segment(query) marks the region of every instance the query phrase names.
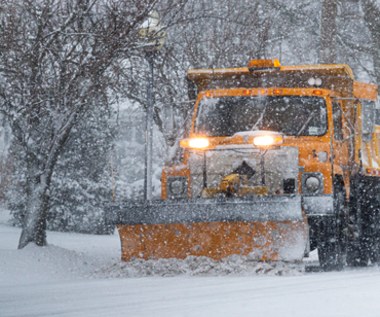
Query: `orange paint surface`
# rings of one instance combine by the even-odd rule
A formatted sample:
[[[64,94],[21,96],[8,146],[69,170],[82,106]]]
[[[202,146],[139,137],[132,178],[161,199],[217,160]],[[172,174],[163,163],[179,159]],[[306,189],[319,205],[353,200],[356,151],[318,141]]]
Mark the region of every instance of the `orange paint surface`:
[[[267,261],[287,260],[282,257],[282,247],[289,248],[299,248],[298,260],[302,259],[307,236],[306,231],[306,225],[303,221],[297,222],[283,221],[285,222],[219,222],[184,224],[125,225],[117,225],[121,241],[122,253],[122,260],[128,261],[134,258],[146,259],[173,258],[183,259],[189,256],[208,256],[216,261],[234,254],[241,255],[255,254],[256,260]]]

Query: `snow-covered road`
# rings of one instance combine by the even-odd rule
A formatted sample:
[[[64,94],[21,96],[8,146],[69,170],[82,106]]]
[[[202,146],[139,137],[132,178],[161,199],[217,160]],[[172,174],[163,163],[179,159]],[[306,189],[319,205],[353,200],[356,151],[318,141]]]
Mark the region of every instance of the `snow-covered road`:
[[[129,316],[166,316],[267,316],[303,316],[351,316],[376,317],[380,316],[380,267],[329,273],[289,273],[284,276],[252,275],[194,276],[186,275],[179,275],[172,277],[152,277],[124,278],[120,269],[118,236],[96,236],[48,232],[48,239],[51,244],[48,248],[39,248],[32,246],[20,251],[16,250],[19,230],[0,223],[0,317],[43,316]],[[117,272],[121,278],[105,278],[108,276],[117,276]]]
[[[271,316],[322,316],[355,316],[378,317],[380,313],[380,272],[376,269],[362,271],[322,274],[292,277],[187,277],[161,278],[141,278],[85,281],[84,280],[26,284],[9,286],[0,285],[0,316],[124,316]]]

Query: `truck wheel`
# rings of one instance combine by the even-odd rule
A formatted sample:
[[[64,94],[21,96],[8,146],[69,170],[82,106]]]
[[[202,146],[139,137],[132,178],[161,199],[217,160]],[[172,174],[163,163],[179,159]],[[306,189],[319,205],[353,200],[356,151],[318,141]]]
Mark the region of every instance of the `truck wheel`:
[[[365,204],[366,198],[363,194],[362,187],[367,187],[367,185],[361,179],[355,181],[352,190],[352,195],[350,199],[350,207],[349,228],[350,233],[348,242],[346,262],[348,266],[357,267],[363,267],[368,265],[369,260],[368,241],[368,227],[364,224],[368,223],[368,216],[366,202]]]
[[[349,244],[347,258],[347,264],[351,266],[367,266],[370,260],[371,264],[380,263],[380,198],[378,194],[379,189],[379,185],[363,181],[359,184],[364,188],[366,188],[365,195],[356,195],[352,200],[352,213],[351,218],[352,236]]]
[[[339,225],[335,218],[329,221],[325,221],[321,227],[325,227],[320,232],[326,236],[324,238],[320,238],[318,248],[318,255],[321,268],[325,271],[338,271],[342,270],[344,265],[345,259],[345,246],[342,242],[341,239],[337,233]]]
[[[370,259],[372,264],[379,264],[380,262],[380,217],[378,213],[376,219],[376,223],[375,227],[376,229],[374,236],[373,235],[372,247],[370,255]]]
[[[370,259],[372,263],[372,264],[376,264],[380,263],[380,192],[380,185],[377,181],[377,183],[374,187],[374,190],[371,196],[373,212],[371,213],[372,219],[371,218],[372,228],[371,226],[372,232],[372,245],[370,255]]]
[[[362,250],[366,253],[366,257],[370,260],[372,264],[378,263],[380,255],[379,228],[379,211],[372,203],[368,203],[365,207],[366,214],[364,218],[363,231],[363,235],[361,245]]]
[[[347,225],[344,190],[339,186],[334,192],[334,216],[329,219],[324,219],[320,227],[320,236],[318,248],[318,253],[320,265],[324,271],[338,270],[342,270],[345,262],[346,248],[346,235]]]
[[[348,243],[347,252],[346,262],[348,266],[355,267],[363,267],[368,265],[368,253],[364,252],[364,250],[363,250],[360,242],[359,242],[352,241]]]
[[[335,241],[331,240],[330,241],[326,241],[318,247],[318,253],[320,265],[324,271],[339,271],[343,269],[344,262],[341,249],[339,243]]]
[[[373,239],[370,251],[369,258],[372,264],[376,264],[380,262],[380,245],[378,237],[374,237],[374,239]]]
[[[379,237],[377,237],[377,242],[376,240],[375,245],[373,249],[372,248],[372,253],[370,255],[370,259],[372,264],[379,264],[380,262],[380,244]]]
[[[369,262],[373,263],[377,263],[379,260],[379,245],[378,240],[376,236],[373,232],[373,230],[368,222],[367,216],[361,218],[363,222],[361,229],[354,232],[361,232],[360,237],[358,233],[353,233],[359,237],[349,242],[347,257],[347,265],[355,267],[363,267],[368,266]]]

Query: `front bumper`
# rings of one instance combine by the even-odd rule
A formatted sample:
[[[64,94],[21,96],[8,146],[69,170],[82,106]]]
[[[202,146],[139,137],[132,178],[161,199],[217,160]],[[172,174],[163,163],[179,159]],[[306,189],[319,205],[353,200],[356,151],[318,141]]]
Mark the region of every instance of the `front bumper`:
[[[333,215],[334,213],[333,199],[333,195],[323,195],[319,196],[307,196],[302,198],[302,206],[308,216],[316,216]]]
[[[251,222],[282,221],[302,221],[303,217],[301,205],[301,196],[293,195],[295,196],[277,196],[255,197],[247,199],[205,199],[166,201],[139,202],[124,202],[109,206],[107,214],[107,222],[117,225],[160,224],[187,223],[216,222],[231,222],[236,221]]]

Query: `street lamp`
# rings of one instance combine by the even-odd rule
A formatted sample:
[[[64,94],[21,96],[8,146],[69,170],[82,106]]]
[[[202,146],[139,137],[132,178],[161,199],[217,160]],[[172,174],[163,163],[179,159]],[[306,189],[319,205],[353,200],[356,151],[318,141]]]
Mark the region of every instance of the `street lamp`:
[[[149,202],[152,198],[152,154],[153,132],[153,117],[154,97],[153,93],[154,75],[154,60],[155,54],[163,47],[166,37],[166,33],[162,24],[161,26],[159,14],[154,9],[149,15],[146,21],[141,26],[139,30],[139,35],[141,42],[141,47],[145,52],[145,56],[149,65],[149,74],[147,82],[147,98],[146,111],[145,134],[145,157],[144,180],[144,200]]]

